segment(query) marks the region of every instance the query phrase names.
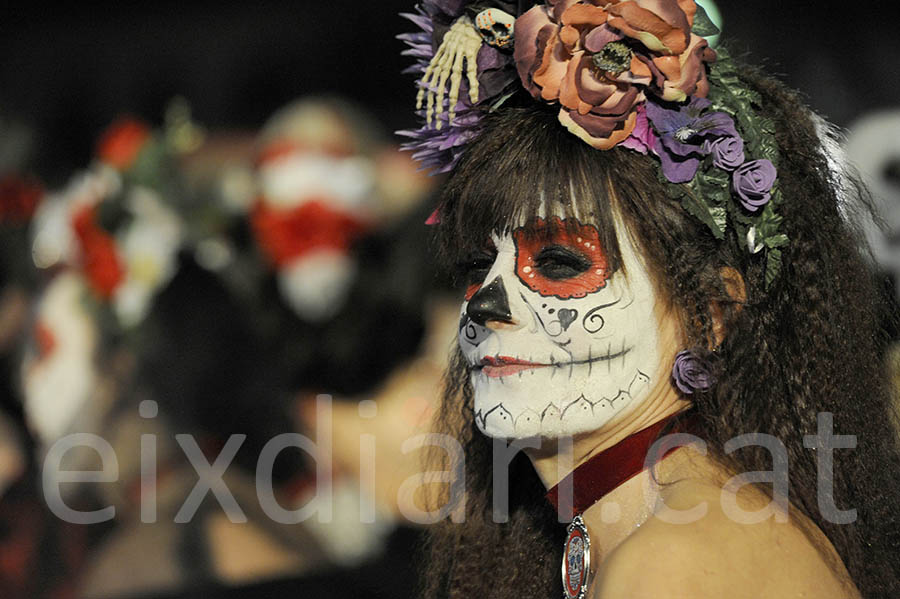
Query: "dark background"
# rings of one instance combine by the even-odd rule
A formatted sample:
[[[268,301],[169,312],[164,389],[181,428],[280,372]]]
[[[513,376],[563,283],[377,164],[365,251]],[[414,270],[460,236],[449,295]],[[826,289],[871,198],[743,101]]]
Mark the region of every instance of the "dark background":
[[[256,129],[278,108],[304,94],[328,92],[343,94],[364,104],[392,130],[412,125],[413,79],[399,72],[411,62],[399,54],[403,47],[393,36],[412,27],[396,13],[412,8],[412,0],[330,0],[323,2],[299,1],[282,3],[233,5],[205,3],[146,2],[138,6],[115,4],[77,4],[58,9],[38,4],[5,9],[0,26],[0,115],[30,124],[37,133],[29,166],[51,184],[60,184],[75,170],[86,166],[97,134],[123,110],[159,125],[167,102],[177,94],[189,99],[196,121],[210,128]],[[725,36],[733,50],[749,53],[751,59],[805,92],[812,107],[844,127],[869,110],[900,105],[900,37],[897,33],[898,13],[894,2],[798,2],[791,0],[720,0]]]

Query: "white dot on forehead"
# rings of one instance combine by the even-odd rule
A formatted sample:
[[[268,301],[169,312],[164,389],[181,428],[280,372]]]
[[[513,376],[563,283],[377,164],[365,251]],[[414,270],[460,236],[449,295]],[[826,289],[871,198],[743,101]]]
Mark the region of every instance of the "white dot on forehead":
[[[531,272],[532,270],[533,269],[529,266],[525,266],[523,269],[523,272],[526,273],[526,274]]]

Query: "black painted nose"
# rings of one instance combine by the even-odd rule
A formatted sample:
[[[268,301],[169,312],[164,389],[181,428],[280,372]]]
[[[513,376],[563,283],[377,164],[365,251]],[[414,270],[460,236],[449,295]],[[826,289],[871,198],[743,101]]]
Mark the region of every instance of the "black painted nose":
[[[512,318],[506,291],[501,279],[498,275],[490,284],[481,287],[470,299],[466,311],[469,319],[484,327],[488,321],[511,322]]]

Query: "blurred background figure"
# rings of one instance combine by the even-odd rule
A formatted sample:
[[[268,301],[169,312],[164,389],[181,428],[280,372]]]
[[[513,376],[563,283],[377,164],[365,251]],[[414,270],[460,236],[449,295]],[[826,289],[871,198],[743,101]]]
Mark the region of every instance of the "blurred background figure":
[[[895,285],[900,285],[900,102],[897,107],[865,114],[852,124],[848,131],[846,149],[848,158],[854,166],[858,168],[870,190],[879,212],[884,219],[885,232],[874,228],[868,234],[877,258],[883,269],[891,275]]]
[[[29,239],[21,236],[16,264],[31,265],[42,281],[29,310],[24,300],[17,381],[23,419],[36,450],[31,460],[37,471],[53,445],[71,433],[92,433],[108,444],[116,460],[112,483],[76,484],[32,476],[31,498],[41,500],[37,482],[59,486],[64,504],[76,510],[112,506],[116,517],[100,525],[78,526],[77,571],[64,576],[66,592],[79,597],[181,596],[268,593],[279,587],[316,594],[339,583],[347,596],[404,596],[415,577],[412,561],[418,534],[404,522],[400,485],[419,471],[419,454],[399,449],[408,436],[426,431],[447,347],[455,322],[455,307],[429,258],[424,220],[432,208],[426,200],[432,184],[364,113],[343,100],[305,99],[278,111],[260,133],[205,131],[191,121],[185,105],[175,101],[161,130],[131,118],[120,118],[101,135],[91,165],[34,207]],[[332,449],[324,457],[289,448],[279,453],[268,481],[284,510],[309,506],[332,516],[286,525],[274,521],[261,505],[255,480],[260,452],[276,436],[295,430],[316,440],[327,433],[303,416],[302,399],[326,393],[335,397]],[[213,493],[187,511],[185,505],[197,481],[196,458],[212,463],[238,439],[223,480],[236,503],[224,507]],[[64,453],[62,470],[103,470],[109,466],[95,448],[80,445]],[[51,554],[21,568],[24,579],[39,579],[54,562]],[[362,524],[360,506],[373,500],[377,516]],[[324,484],[315,467],[321,459],[334,465]],[[378,448],[360,450],[359,438],[372,434]],[[401,579],[381,576],[385,566],[405,574]],[[362,479],[378,482],[360,489]]]
[[[7,488],[17,480],[25,468],[26,456],[25,440],[21,428],[21,408],[16,398],[14,368],[16,351],[21,344],[28,317],[29,305],[36,281],[27,250],[27,227],[43,195],[43,189],[37,181],[14,173],[9,173],[0,178],[0,276],[0,498]]]
[[[892,295],[895,302],[900,301],[900,101],[894,107],[867,113],[858,118],[848,130],[846,149],[847,158],[853,166],[859,170],[869,188],[878,213],[884,220],[880,223],[867,223],[866,232],[876,259],[890,281],[891,292],[887,290],[886,295]],[[885,324],[885,328],[894,340],[891,356],[894,384],[900,398],[900,324],[896,320]]]
[[[355,265],[349,254],[350,247],[365,232],[372,229],[379,214],[378,199],[375,194],[375,154],[378,146],[384,143],[374,125],[336,99],[315,101],[302,101],[283,109],[271,118],[261,133],[257,169],[259,194],[250,217],[256,240],[277,272],[278,287],[282,297],[302,320],[321,323],[340,309],[355,274]]]
[[[63,596],[74,587],[78,571],[84,561],[85,536],[82,531],[53,518],[39,496],[40,469],[37,460],[40,446],[27,423],[27,411],[23,408],[19,369],[22,349],[30,335],[31,315],[40,284],[40,277],[31,260],[29,233],[35,215],[45,199],[44,185],[34,176],[31,163],[33,132],[24,124],[8,121],[0,115],[0,586],[5,598]],[[41,564],[54,566],[42,570]]]

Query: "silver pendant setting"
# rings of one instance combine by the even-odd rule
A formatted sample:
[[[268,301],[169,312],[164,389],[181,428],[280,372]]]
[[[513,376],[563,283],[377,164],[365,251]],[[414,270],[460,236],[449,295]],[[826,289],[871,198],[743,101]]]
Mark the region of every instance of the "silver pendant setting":
[[[584,599],[587,595],[590,573],[590,539],[583,518],[577,514],[568,527],[562,563],[562,579],[565,599]]]

